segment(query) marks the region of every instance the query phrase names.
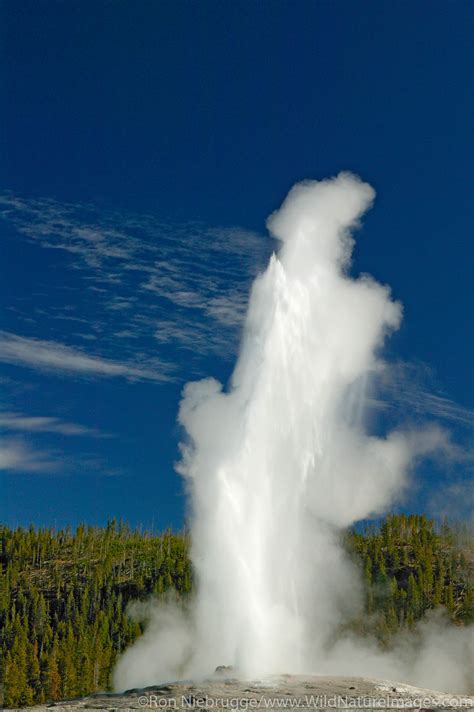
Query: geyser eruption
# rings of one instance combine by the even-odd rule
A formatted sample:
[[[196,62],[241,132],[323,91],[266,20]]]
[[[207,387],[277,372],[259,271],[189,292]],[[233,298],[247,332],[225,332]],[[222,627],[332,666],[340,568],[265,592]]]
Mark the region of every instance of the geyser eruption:
[[[197,579],[197,594],[191,607],[185,611],[170,603],[150,608],[148,629],[142,638],[119,660],[115,682],[120,689],[174,679],[206,676],[221,664],[233,666],[244,676],[272,673],[322,673],[385,674],[388,678],[394,666],[371,653],[358,653],[358,668],[366,658],[369,669],[354,669],[352,642],[335,643],[337,627],[358,600],[358,580],[338,541],[341,530],[356,521],[383,510],[401,490],[413,458],[439,446],[444,438],[437,430],[414,433],[393,432],[381,438],[369,435],[364,426],[364,405],[368,379],[380,366],[377,355],[387,334],[399,326],[402,307],[391,299],[389,289],[365,275],[355,279],[348,274],[353,243],[350,231],[374,200],[373,188],[345,172],[333,180],[301,182],[292,189],[280,209],[268,219],[268,229],[281,243],[278,255],[272,257],[266,271],[256,279],[252,289],[240,354],[228,390],[212,378],[186,385],[178,417],[187,434],[180,470],[187,480],[191,510],[192,559]],[[405,674],[399,664],[398,678]]]

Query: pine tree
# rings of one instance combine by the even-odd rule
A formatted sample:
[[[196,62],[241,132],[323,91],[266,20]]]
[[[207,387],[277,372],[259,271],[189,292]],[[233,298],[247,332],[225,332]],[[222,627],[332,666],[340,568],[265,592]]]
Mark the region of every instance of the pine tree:
[[[44,677],[43,678],[45,695],[46,699],[55,701],[60,699],[61,693],[61,681],[58,663],[58,645],[56,637],[52,649],[46,661]]]

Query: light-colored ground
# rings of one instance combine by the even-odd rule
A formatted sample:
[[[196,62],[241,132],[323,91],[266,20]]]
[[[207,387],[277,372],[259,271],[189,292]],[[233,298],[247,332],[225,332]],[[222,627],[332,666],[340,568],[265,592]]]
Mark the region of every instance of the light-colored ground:
[[[474,697],[453,695],[391,682],[357,677],[333,677],[286,675],[274,676],[260,680],[244,680],[233,678],[231,671],[224,670],[201,682],[178,682],[115,694],[99,693],[84,698],[28,708],[28,712],[75,712],[79,710],[186,710],[190,712],[220,710],[302,710],[306,709],[329,710],[342,709],[365,710],[369,709],[456,710],[474,709]]]

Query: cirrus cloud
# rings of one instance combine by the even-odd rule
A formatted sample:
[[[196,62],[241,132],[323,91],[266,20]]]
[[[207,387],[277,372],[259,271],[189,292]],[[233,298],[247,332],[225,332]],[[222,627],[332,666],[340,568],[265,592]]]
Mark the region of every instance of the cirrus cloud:
[[[121,377],[131,380],[140,380],[163,381],[168,380],[167,373],[148,368],[144,366],[121,362],[90,355],[81,350],[53,341],[41,340],[36,338],[20,336],[7,331],[0,331],[0,361],[15,365],[24,366],[39,370],[71,373],[84,376],[115,377]]]

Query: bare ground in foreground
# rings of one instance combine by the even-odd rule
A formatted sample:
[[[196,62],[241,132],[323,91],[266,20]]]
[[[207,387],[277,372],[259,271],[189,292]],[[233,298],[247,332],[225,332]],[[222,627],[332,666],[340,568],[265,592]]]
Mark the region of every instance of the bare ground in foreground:
[[[259,680],[245,680],[233,678],[231,672],[224,670],[201,682],[183,681],[131,690],[121,693],[98,693],[78,699],[28,707],[28,712],[70,712],[81,710],[187,710],[191,712],[219,710],[300,710],[307,709],[326,710],[344,709],[365,710],[370,709],[401,710],[459,710],[474,709],[474,696],[449,694],[382,680],[357,677],[340,677],[285,675],[273,676]]]

